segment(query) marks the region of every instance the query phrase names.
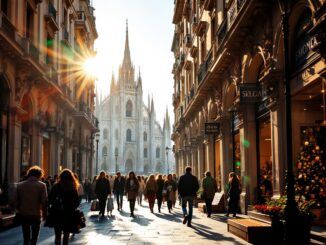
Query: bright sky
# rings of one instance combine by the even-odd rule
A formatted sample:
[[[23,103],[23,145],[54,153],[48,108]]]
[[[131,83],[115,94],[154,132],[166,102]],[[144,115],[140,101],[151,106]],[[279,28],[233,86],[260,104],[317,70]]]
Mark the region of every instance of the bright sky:
[[[171,48],[174,29],[172,22],[172,18],[174,5],[172,0],[93,0],[93,5],[95,9],[96,23],[99,36],[95,44],[95,49],[97,50],[98,76],[99,87],[104,95],[109,93],[112,70],[117,78],[119,67],[122,63],[125,41],[126,21],[128,18],[129,41],[131,57],[137,75],[140,67],[143,85],[143,100],[147,106],[148,94],[154,95],[154,104],[157,120],[162,124],[167,105],[168,107],[171,125],[173,122],[172,95],[173,91],[173,77],[171,73],[173,62],[173,55]]]

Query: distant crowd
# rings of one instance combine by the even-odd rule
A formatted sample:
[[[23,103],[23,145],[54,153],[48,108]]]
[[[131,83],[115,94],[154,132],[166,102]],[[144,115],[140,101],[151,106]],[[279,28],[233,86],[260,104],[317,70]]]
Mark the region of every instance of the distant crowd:
[[[162,203],[167,202],[168,213],[172,213],[177,201],[181,204],[184,218],[182,222],[192,228],[192,219],[193,203],[200,189],[201,197],[205,200],[206,206],[207,216],[211,217],[213,196],[217,190],[216,182],[208,170],[199,184],[198,178],[191,174],[191,167],[186,167],[185,174],[178,178],[175,174],[164,175],[160,174],[147,176],[136,176],[135,172],[131,171],[128,175],[124,176],[118,171],[115,176],[107,175],[105,171],[101,171],[98,176],[95,176],[92,181],[86,178],[83,182],[79,182],[77,175],[68,169],[63,169],[58,176],[43,178],[43,172],[41,168],[37,166],[33,166],[28,171],[26,175],[17,186],[16,204],[17,214],[17,218],[22,226],[24,240],[24,244],[36,244],[38,237],[42,218],[45,221],[44,226],[53,227],[55,234],[55,244],[68,244],[70,234],[78,233],[82,228],[86,226],[84,214],[78,208],[83,198],[90,203],[91,211],[98,211],[100,219],[106,214],[111,216],[114,204],[113,201],[115,199],[118,211],[121,212],[123,208],[123,196],[126,196],[129,203],[130,217],[135,218],[135,204],[142,205],[143,199],[148,201],[150,212],[154,214],[154,210],[160,213],[162,208]],[[228,214],[232,211],[235,217],[236,204],[229,204]],[[233,199],[233,203],[238,201],[238,194],[229,193],[229,197]],[[239,181],[234,184],[229,183],[229,186],[239,190]],[[230,181],[236,176],[230,173]],[[157,208],[154,208],[156,202]]]

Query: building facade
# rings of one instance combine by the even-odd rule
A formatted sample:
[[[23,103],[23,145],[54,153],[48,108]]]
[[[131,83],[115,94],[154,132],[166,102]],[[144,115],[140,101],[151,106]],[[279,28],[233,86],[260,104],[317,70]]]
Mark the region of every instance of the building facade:
[[[180,175],[186,165],[191,165],[196,175],[201,178],[206,170],[211,170],[215,176],[220,193],[226,191],[229,172],[234,171],[241,177],[242,188],[241,197],[241,211],[246,212],[249,204],[254,204],[261,198],[277,197],[283,194],[285,189],[286,151],[286,141],[284,81],[284,49],[281,20],[282,16],[278,1],[238,0],[219,1],[211,0],[175,0],[173,22],[175,26],[172,48],[175,58],[173,69],[175,83],[173,101],[175,116],[172,138],[175,143],[176,170]],[[318,144],[325,148],[326,129],[325,108],[325,40],[324,30],[325,1],[290,1],[289,26],[289,53],[290,71],[292,131],[294,170],[296,170],[296,160],[308,131],[312,138],[318,138]],[[262,183],[265,178],[271,182],[272,190],[264,197]],[[213,134],[207,131],[208,123],[214,123],[218,130]]]
[[[125,47],[123,61],[120,66],[117,81],[112,74],[110,90],[110,94],[102,100],[96,102],[96,115],[99,119],[100,135],[98,150],[98,167],[112,173],[118,170],[124,173],[134,170],[137,174],[162,173],[170,173],[174,171],[174,166],[175,162],[171,147],[171,137],[170,122],[168,112],[165,113],[163,128],[157,121],[153,98],[148,98],[147,106],[143,101],[143,95],[142,80],[140,71],[136,80],[134,66],[131,60],[129,45],[128,28],[127,25],[126,34]]]
[[[94,107],[94,79],[85,75],[81,65],[85,59],[94,55],[93,44],[97,36],[95,24],[94,9],[87,0],[28,0],[19,1],[1,0],[0,23],[0,182],[1,188],[6,190],[11,183],[19,181],[22,173],[30,166],[36,164],[43,168],[46,176],[58,174],[62,168],[70,168],[82,178],[92,175],[92,136],[97,129],[96,119],[93,115]]]

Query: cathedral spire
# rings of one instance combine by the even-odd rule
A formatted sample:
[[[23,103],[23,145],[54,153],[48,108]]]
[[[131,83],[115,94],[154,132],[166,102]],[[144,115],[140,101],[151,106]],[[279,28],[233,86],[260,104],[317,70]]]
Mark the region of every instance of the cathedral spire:
[[[125,47],[124,51],[123,66],[126,67],[131,67],[131,63],[130,52],[129,44],[128,29],[128,18],[126,21],[126,32]]]
[[[110,87],[110,91],[111,95],[115,90],[116,88],[116,84],[113,69],[112,71],[112,75]]]
[[[166,129],[170,129],[170,120],[168,111],[168,107],[166,107],[166,112],[164,124],[166,128]]]
[[[154,105],[153,96],[152,94],[151,105],[151,111],[152,113],[155,112]]]
[[[140,70],[140,66],[139,68],[139,72],[137,86],[138,88],[142,89],[142,80]]]

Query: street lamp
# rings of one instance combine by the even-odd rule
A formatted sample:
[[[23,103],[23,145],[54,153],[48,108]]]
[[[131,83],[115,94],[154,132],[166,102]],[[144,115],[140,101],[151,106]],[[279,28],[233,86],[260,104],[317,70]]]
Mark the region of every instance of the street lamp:
[[[96,133],[95,137],[96,139],[96,164],[95,173],[97,176],[98,170],[98,146],[100,135],[99,133]]]
[[[295,201],[295,194],[294,183],[292,151],[292,128],[291,105],[291,93],[290,89],[289,68],[289,49],[288,44],[289,38],[289,19],[290,5],[288,0],[278,0],[278,1],[282,16],[282,25],[284,60],[284,78],[285,94],[286,124],[286,153],[287,157],[286,186],[286,193],[287,199],[285,209],[285,238],[286,244],[296,244],[300,238],[298,238],[300,222],[298,222],[298,210],[297,205]]]
[[[167,166],[167,174],[169,174],[169,164],[168,157],[168,153],[171,148],[167,147],[165,148],[166,152]]]
[[[115,155],[116,165],[116,173],[118,170],[118,166],[117,161],[118,155],[118,151],[115,151]]]

